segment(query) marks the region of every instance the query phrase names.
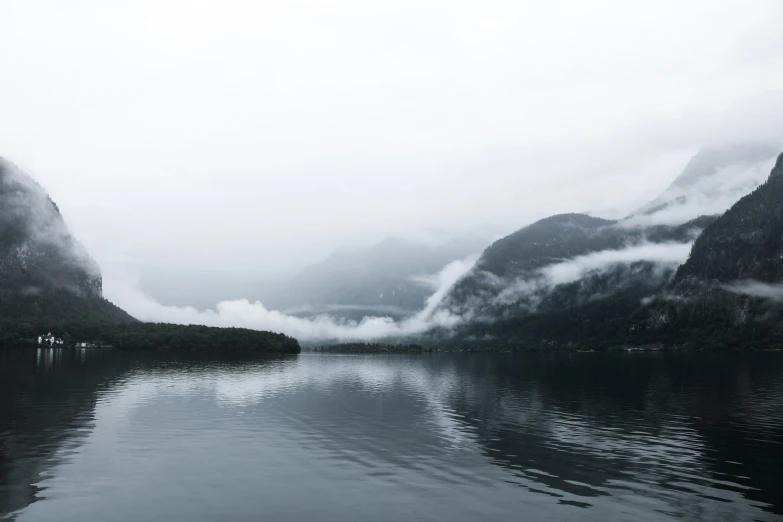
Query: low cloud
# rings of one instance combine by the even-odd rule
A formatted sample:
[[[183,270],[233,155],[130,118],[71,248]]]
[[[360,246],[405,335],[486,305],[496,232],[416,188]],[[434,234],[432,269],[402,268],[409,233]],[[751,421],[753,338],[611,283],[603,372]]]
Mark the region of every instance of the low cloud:
[[[99,289],[100,275],[99,267],[86,250],[70,233],[61,214],[59,209],[42,186],[12,163],[0,157],[0,228],[2,228],[4,246],[6,257],[6,262],[10,261],[23,271],[39,268],[39,273],[49,279],[49,283],[79,293],[84,289],[74,284],[75,272],[83,271],[86,276],[91,279],[95,289]],[[40,269],[42,262],[54,258],[61,262],[58,271]]]
[[[783,283],[771,284],[751,280],[737,282],[723,286],[724,289],[732,293],[749,296],[763,298],[775,301],[783,301]]]
[[[137,279],[121,269],[115,270],[107,266],[106,295],[136,318],[146,321],[185,324],[199,324],[221,327],[241,327],[285,333],[303,341],[326,340],[370,340],[418,334],[434,327],[453,328],[463,319],[439,306],[455,283],[472,269],[479,256],[472,256],[466,259],[452,262],[431,279],[437,283],[437,289],[428,300],[423,310],[408,319],[396,322],[389,317],[367,317],[360,321],[340,321],[325,315],[309,318],[301,318],[275,310],[269,310],[260,302],[251,302],[245,299],[221,302],[212,310],[201,311],[191,307],[165,306],[140,290]]]
[[[499,291],[493,295],[478,295],[458,311],[446,306],[450,289],[476,266],[478,255],[452,262],[435,275],[424,278],[435,290],[421,311],[407,319],[396,321],[387,316],[366,317],[360,321],[341,320],[325,315],[306,318],[267,308],[260,301],[252,302],[246,299],[220,302],[213,310],[201,310],[191,307],[165,306],[140,290],[137,280],[125,272],[107,267],[106,296],[143,321],[195,324],[223,327],[239,327],[280,332],[293,336],[302,341],[336,341],[371,340],[417,335],[433,328],[454,328],[464,321],[483,317],[479,310],[485,307],[527,302],[532,311],[545,294],[560,285],[572,283],[619,266],[628,266],[638,262],[649,262],[664,269],[677,267],[687,259],[692,243],[647,243],[616,250],[608,250],[580,256],[545,267],[528,278],[519,278],[512,281],[488,278]]]
[[[402,307],[390,305],[368,305],[356,304],[352,305],[334,304],[326,304],[322,305],[308,305],[296,306],[284,309],[282,312],[288,315],[305,315],[310,316],[314,315],[335,313],[338,314],[348,312],[368,312],[379,315],[393,315],[402,316],[409,315],[410,311]]]
[[[693,243],[649,243],[618,250],[609,250],[597,252],[577,257],[567,261],[544,268],[541,272],[551,286],[575,282],[589,273],[604,270],[615,265],[628,265],[643,261],[675,267],[680,265],[686,261],[692,248]]]
[[[682,302],[690,300],[683,296],[665,292],[654,295],[649,296],[641,299],[640,303],[644,308],[657,302]]]
[[[493,307],[515,306],[534,312],[549,293],[559,286],[573,283],[584,280],[590,276],[599,276],[618,267],[627,267],[637,263],[644,262],[654,264],[655,270],[653,276],[662,278],[669,274],[686,261],[692,248],[693,242],[685,243],[644,243],[620,249],[599,251],[559,262],[539,269],[526,276],[511,278],[502,278],[488,272],[473,273],[482,284],[467,301],[459,305],[452,304],[452,310],[458,310],[460,316],[491,320],[494,315],[491,311]],[[581,298],[606,297],[605,293],[596,295],[592,291]],[[619,282],[612,289],[623,288],[623,283]]]
[[[740,199],[750,193],[767,180],[774,165],[776,156],[771,154],[768,158],[758,161],[734,164],[717,168],[714,173],[697,179],[694,183],[673,185],[659,198],[647,205],[638,213],[620,222],[620,225],[629,227],[663,225],[679,225],[702,216],[723,214]],[[661,207],[652,213],[657,207]]]

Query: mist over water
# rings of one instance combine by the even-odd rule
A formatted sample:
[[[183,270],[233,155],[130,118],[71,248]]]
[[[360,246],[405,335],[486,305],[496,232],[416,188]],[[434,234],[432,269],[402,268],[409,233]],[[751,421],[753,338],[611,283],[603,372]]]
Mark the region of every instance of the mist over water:
[[[303,356],[272,359],[243,359],[123,352],[35,350],[0,352],[0,517],[21,521],[228,520],[509,520],[780,520],[783,515],[783,357],[780,353],[736,354],[580,354],[377,356]]]
[[[783,521],[783,304],[783,203],[783,5],[781,0],[546,1],[178,0],[0,0],[0,186],[0,522],[296,522]],[[273,351],[300,352],[300,346],[313,351],[278,358],[258,355]],[[385,355],[335,355],[341,350]]]
[[[188,324],[203,324],[213,326],[232,326],[280,332],[293,336],[301,340],[367,340],[417,334],[434,327],[454,327],[462,318],[438,307],[453,285],[473,267],[478,259],[477,255],[449,263],[438,273],[428,278],[434,288],[423,309],[405,319],[396,321],[387,315],[367,316],[359,321],[337,319],[326,314],[310,318],[299,317],[285,312],[269,309],[260,301],[253,302],[243,299],[218,303],[214,310],[198,310],[192,307],[165,306],[141,290],[134,280],[126,274],[110,277],[106,287],[107,297],[121,303],[130,314],[142,320]]]
[[[365,316],[362,320],[342,320],[324,313],[313,317],[299,317],[283,311],[270,310],[260,301],[253,302],[243,299],[218,303],[214,310],[198,310],[192,307],[165,306],[141,290],[135,280],[113,274],[108,279],[106,293],[109,298],[121,303],[128,312],[140,320],[216,326],[235,326],[282,332],[304,341],[319,340],[371,340],[421,334],[432,328],[452,328],[479,314],[472,306],[455,312],[446,305],[450,291],[459,280],[471,272],[480,257],[476,255],[447,264],[439,273],[425,278],[433,290],[422,310],[405,319],[397,320],[382,314]],[[589,274],[596,274],[614,267],[644,261],[654,264],[663,270],[675,268],[687,259],[692,243],[672,243],[650,244],[643,243],[616,250],[599,251],[554,263],[527,278],[494,281],[494,285],[503,290],[492,302],[513,302],[550,290],[558,285],[575,282]]]
[[[106,295],[136,317],[146,321],[242,327],[282,332],[304,341],[366,341],[419,335],[435,328],[448,330],[475,319],[491,320],[486,308],[520,305],[534,313],[540,300],[559,286],[573,283],[637,263],[652,264],[654,278],[664,284],[687,259],[694,241],[703,231],[695,226],[684,242],[649,242],[646,237],[647,231],[659,226],[679,226],[704,215],[719,215],[766,180],[772,167],[777,147],[765,144],[738,144],[699,151],[666,191],[623,219],[606,225],[618,231],[628,231],[629,236],[621,247],[604,250],[588,251],[562,259],[551,259],[551,263],[533,272],[504,278],[482,270],[480,253],[453,261],[434,274],[412,273],[407,280],[429,287],[431,294],[420,311],[385,308],[382,301],[373,306],[360,306],[345,302],[338,304],[309,302],[306,291],[291,309],[276,308],[267,302],[246,298],[225,300],[204,311],[194,307],[164,305],[143,289],[138,278],[121,265],[110,265],[107,271]],[[464,276],[480,278],[490,291],[471,296],[466,303],[450,302],[451,290]],[[392,259],[396,254],[393,241],[384,256]],[[356,285],[349,275],[342,274],[344,286]],[[328,282],[330,269],[319,273],[323,284]],[[348,256],[343,261],[347,267],[357,260]],[[653,300],[661,296],[651,295],[645,299]],[[286,291],[284,286],[277,292],[284,295]],[[340,313],[353,315],[350,319]]]

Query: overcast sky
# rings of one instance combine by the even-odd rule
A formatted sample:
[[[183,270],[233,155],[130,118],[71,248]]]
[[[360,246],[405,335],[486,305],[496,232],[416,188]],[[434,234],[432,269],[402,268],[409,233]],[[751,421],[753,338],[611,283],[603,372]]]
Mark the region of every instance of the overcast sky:
[[[320,260],[336,247],[429,230],[467,231],[486,226],[509,231],[556,212],[622,207],[654,196],[672,181],[700,145],[729,140],[780,139],[783,114],[783,3],[778,0],[575,1],[345,0],[134,0],[0,0],[0,153],[38,178],[60,205],[73,231],[103,264],[126,263],[187,272],[280,273]]]

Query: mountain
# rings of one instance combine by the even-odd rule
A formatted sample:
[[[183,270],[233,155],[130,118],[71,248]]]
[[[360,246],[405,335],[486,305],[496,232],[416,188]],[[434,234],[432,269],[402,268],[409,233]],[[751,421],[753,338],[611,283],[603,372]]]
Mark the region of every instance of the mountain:
[[[680,190],[699,188],[689,199],[671,200],[672,188],[655,200],[669,204],[649,205],[619,222],[578,214],[554,216],[535,223],[493,244],[485,251],[473,269],[451,289],[441,306],[464,320],[457,332],[436,331],[433,335],[451,339],[492,341],[485,346],[566,347],[602,346],[653,342],[694,344],[701,337],[717,339],[711,332],[725,332],[725,328],[715,329],[716,316],[728,324],[742,324],[761,333],[746,336],[760,341],[770,338],[754,319],[773,312],[769,295],[783,296],[783,287],[769,286],[781,281],[783,184],[780,158],[767,182],[759,184],[725,183],[727,171],[751,172],[776,162],[767,160],[768,150],[762,147],[722,154],[711,151],[699,153],[672,186]],[[731,209],[721,215],[703,216],[683,222],[668,223],[676,206],[681,220],[698,192],[696,208],[703,208],[704,198],[712,197],[721,204],[731,200]],[[662,212],[670,214],[660,223],[635,219],[638,215],[655,218]],[[709,189],[709,182],[722,182]],[[718,208],[714,200],[706,206]]]
[[[160,266],[136,266],[140,276],[140,284],[144,291],[161,303],[173,306],[191,306],[201,310],[214,309],[218,302],[245,299],[262,302],[265,307],[301,317],[311,317],[324,314],[340,319],[359,320],[366,316],[387,316],[398,319],[410,316],[423,308],[427,299],[435,292],[434,276],[450,263],[480,253],[496,235],[489,232],[479,232],[421,239],[391,237],[366,247],[339,249],[326,258],[289,275],[264,276],[256,272],[203,268],[195,272]]]
[[[738,143],[715,147],[705,147],[692,158],[678,177],[659,197],[632,213],[625,220],[637,224],[676,224],[704,215],[721,214],[742,197],[748,194],[765,181],[779,151],[779,147],[771,144],[763,143]]]
[[[102,279],[99,267],[79,242],[70,234],[57,206],[37,183],[9,162],[0,159],[0,316],[6,320],[17,317],[35,317],[52,321],[97,319],[110,322],[134,322],[133,318],[102,297]]]
[[[478,235],[467,235],[449,238],[443,241],[431,243],[400,238],[389,238],[368,248],[338,251],[322,262],[308,267],[286,282],[281,291],[264,295],[262,300],[265,304],[296,315],[309,316],[324,314],[342,318],[359,319],[367,315],[374,316],[381,315],[399,318],[411,315],[421,310],[435,289],[429,278],[451,262],[481,252],[489,242],[485,237]]]
[[[103,297],[101,270],[82,245],[71,235],[59,209],[42,187],[13,164],[0,157],[0,346],[38,345],[37,337],[50,332],[68,345],[78,341],[122,348],[220,350],[244,349],[274,352],[298,352],[300,348],[297,341],[280,334],[239,329],[224,329],[193,326],[149,324],[138,321]]]
[[[695,243],[689,259],[677,272],[677,285],[690,285],[695,280],[705,283],[719,282],[724,283],[746,279],[770,283],[783,281],[783,202],[783,155],[780,155],[767,181],[742,199],[709,227]]]
[[[651,306],[645,321],[640,322],[634,327],[648,334],[677,338],[692,345],[714,347],[778,347],[783,331],[783,155],[781,153],[767,181],[741,200],[705,230],[695,243],[688,259],[678,270],[674,281],[660,301]]]
[[[645,252],[658,245],[662,255],[668,248],[681,251],[716,217],[704,216],[676,226],[659,225],[644,227],[577,214],[565,214],[543,219],[494,243],[486,250],[470,273],[455,285],[441,305],[456,315],[503,316],[518,313],[528,313],[548,307],[561,307],[570,301],[566,296],[571,293],[573,305],[580,302],[586,295],[593,296],[593,286],[604,286],[601,294],[605,297],[628,285],[612,285],[607,282],[602,283],[599,277],[616,278],[624,260],[643,262]],[[653,282],[662,283],[675,272],[676,265],[665,270],[638,275],[638,279],[647,287]],[[589,274],[592,283],[577,293],[575,283]],[[557,274],[563,271],[577,270],[577,274],[566,277]],[[634,258],[634,249],[639,250],[638,259]]]

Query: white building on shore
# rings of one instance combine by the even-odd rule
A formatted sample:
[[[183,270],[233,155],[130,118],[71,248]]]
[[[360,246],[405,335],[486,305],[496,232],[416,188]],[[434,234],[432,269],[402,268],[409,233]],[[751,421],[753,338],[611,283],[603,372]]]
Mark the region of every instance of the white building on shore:
[[[38,345],[47,345],[51,347],[64,345],[64,341],[60,338],[53,336],[51,332],[44,335],[38,337]]]

